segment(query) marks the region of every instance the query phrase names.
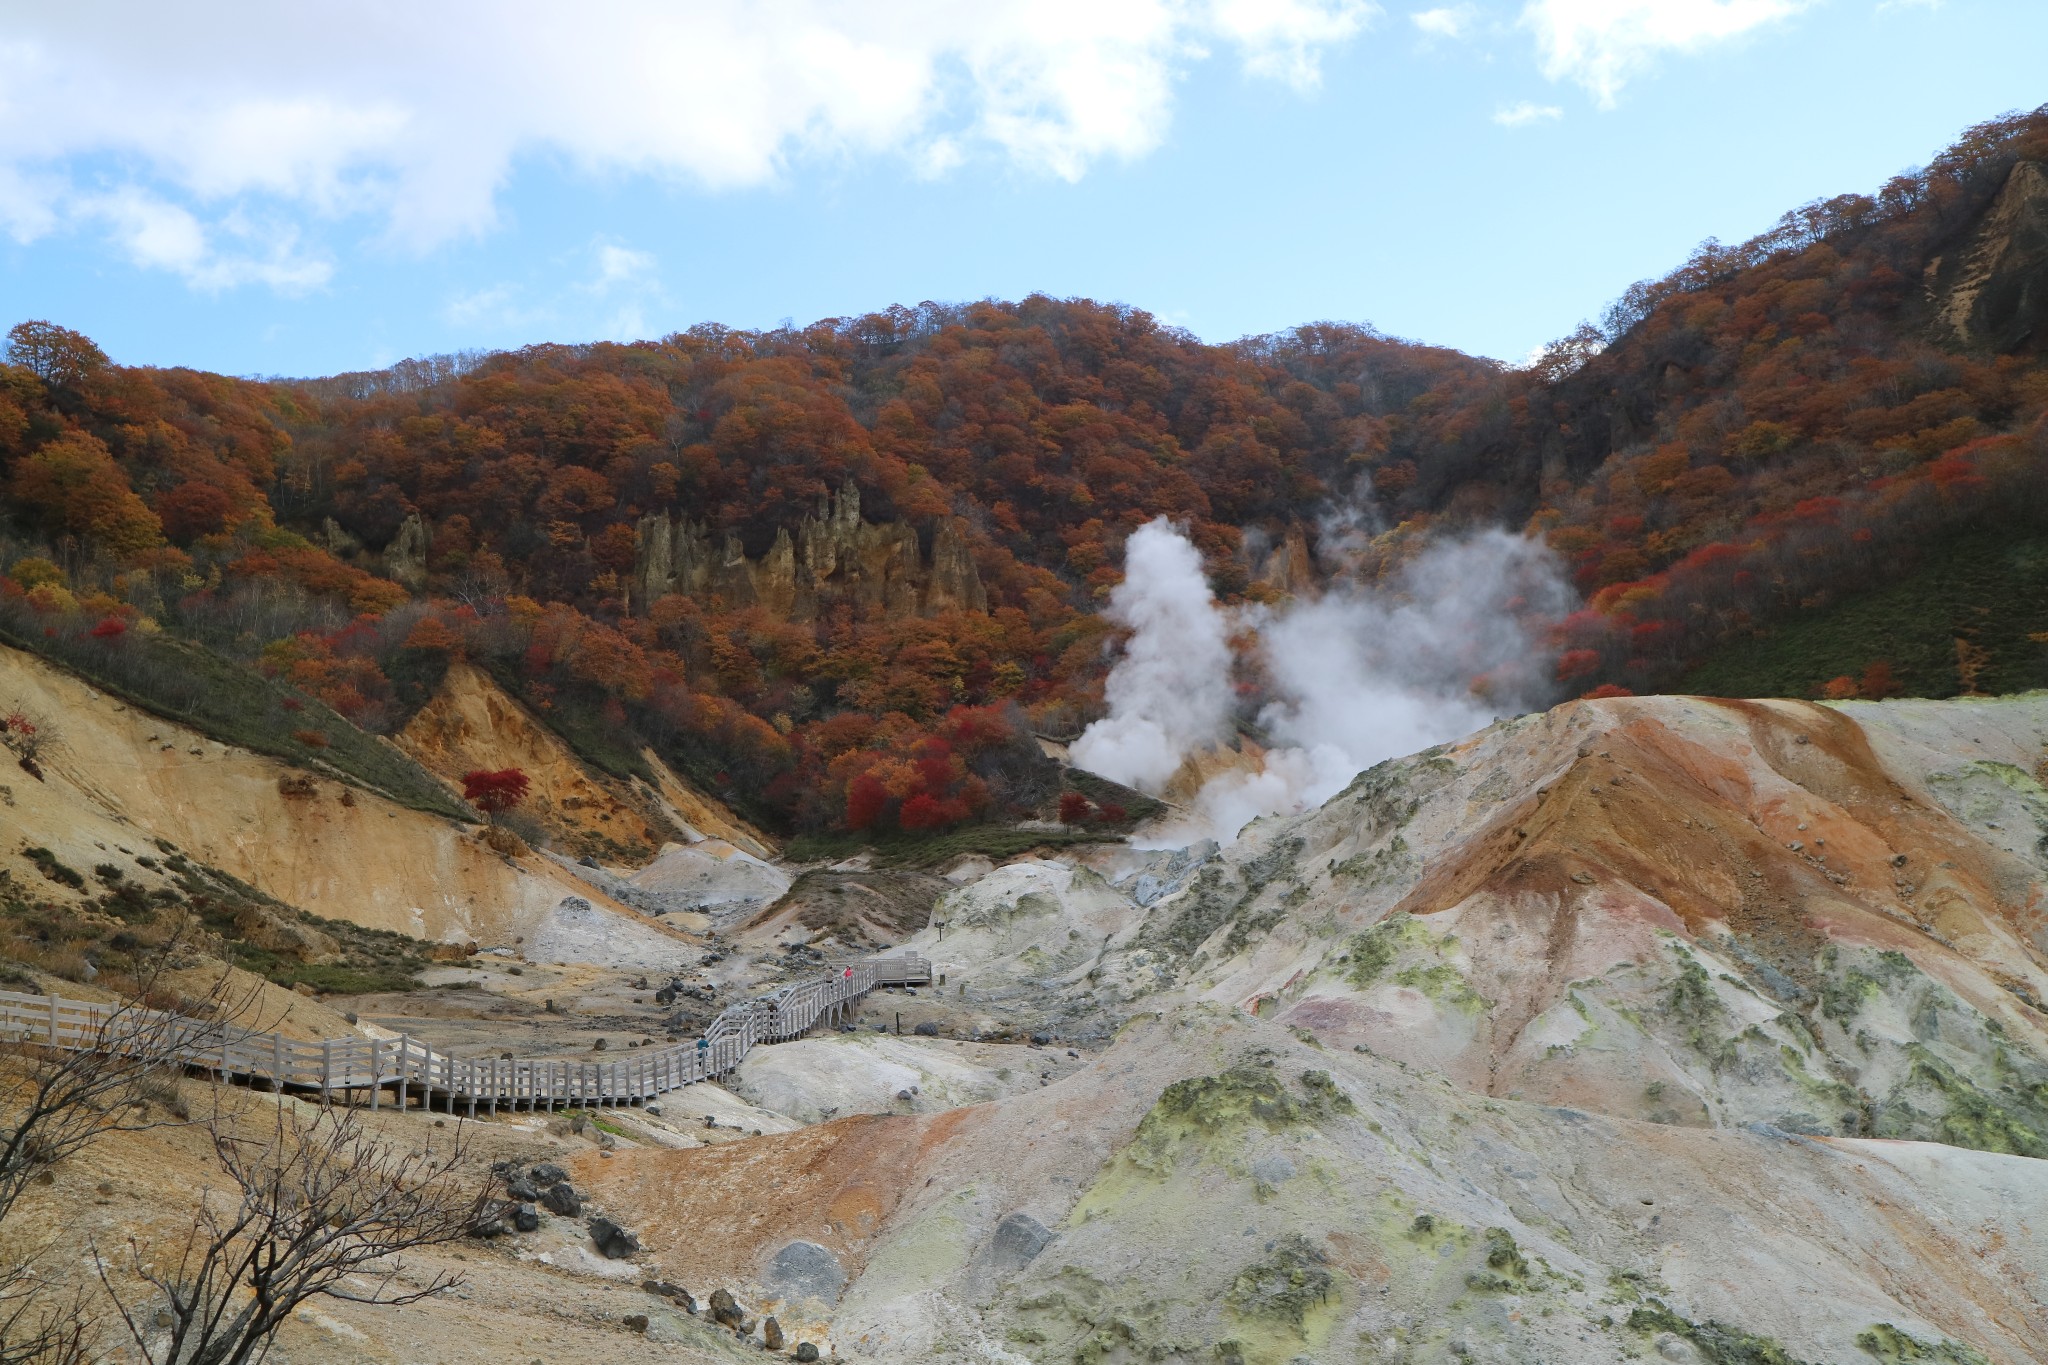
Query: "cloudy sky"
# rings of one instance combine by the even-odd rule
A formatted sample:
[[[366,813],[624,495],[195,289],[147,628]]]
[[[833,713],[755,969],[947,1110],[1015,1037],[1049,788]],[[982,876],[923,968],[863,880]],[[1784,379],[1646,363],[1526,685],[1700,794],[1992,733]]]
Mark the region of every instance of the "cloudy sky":
[[[798,0],[271,4],[0,0],[0,324],[40,316],[89,332],[119,360],[270,374],[319,374],[452,349],[661,335],[705,320],[760,328],[911,303],[1045,292],[1128,302],[1213,341],[1334,317],[1513,361],[1593,315],[1633,280],[1664,272],[1703,237],[1744,238],[1805,199],[1878,185],[1982,119],[2047,101],[2048,5],[2038,0],[1194,0]]]

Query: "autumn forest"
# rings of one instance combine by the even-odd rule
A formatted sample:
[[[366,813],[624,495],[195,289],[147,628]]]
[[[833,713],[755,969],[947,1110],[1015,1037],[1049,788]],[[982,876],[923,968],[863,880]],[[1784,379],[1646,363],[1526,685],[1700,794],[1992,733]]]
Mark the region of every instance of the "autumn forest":
[[[404,725],[458,657],[487,670],[598,766],[624,777],[655,753],[757,820],[784,832],[927,830],[1053,808],[1070,821],[1121,820],[1126,812],[1049,788],[1033,735],[1070,736],[1099,710],[1112,628],[1100,614],[1133,529],[1162,514],[1187,527],[1223,600],[1274,600],[1338,571],[1377,581],[1443,534],[1498,524],[1544,540],[1582,603],[1550,628],[1556,696],[1680,690],[1849,697],[2015,690],[2048,680],[2048,109],[1976,127],[1921,172],[1796,210],[1750,243],[1708,244],[1521,369],[1333,322],[1209,346],[1132,307],[1047,298],[906,308],[763,333],[700,326],[656,340],[441,357],[363,374],[264,380],[112,364],[90,339],[48,321],[14,326],[0,381],[0,640],[52,655],[166,713],[199,714],[227,676],[274,752],[331,762]],[[1370,535],[1337,569],[1319,531],[1342,509]]]

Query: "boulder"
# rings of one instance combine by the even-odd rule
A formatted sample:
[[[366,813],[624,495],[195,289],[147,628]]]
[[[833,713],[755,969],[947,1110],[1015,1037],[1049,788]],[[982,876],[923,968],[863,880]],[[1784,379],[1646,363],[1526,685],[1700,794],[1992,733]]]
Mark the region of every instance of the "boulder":
[[[692,1295],[681,1286],[663,1280],[647,1280],[642,1283],[643,1290],[668,1299],[693,1316],[697,1314],[698,1307]]]
[[[515,1201],[532,1202],[539,1198],[539,1193],[533,1182],[526,1178],[518,1176],[513,1176],[507,1180],[507,1192],[509,1197]]]
[[[540,1197],[540,1203],[552,1213],[566,1217],[579,1216],[583,1210],[579,1193],[568,1182],[561,1182],[548,1187]]]
[[[766,1318],[762,1331],[763,1346],[770,1352],[779,1352],[785,1348],[785,1336],[777,1318],[772,1315]]]
[[[609,1259],[626,1259],[638,1254],[640,1245],[635,1235],[608,1217],[600,1215],[590,1219],[587,1224],[592,1241],[603,1256]]]
[[[623,1325],[629,1330],[644,1333],[649,1329],[649,1317],[644,1314],[628,1314],[623,1317]]]
[[[1016,1211],[1002,1219],[992,1235],[986,1256],[987,1266],[999,1276],[1008,1276],[1020,1271],[1036,1258],[1053,1237],[1051,1231],[1030,1215]]]
[[[828,1303],[837,1301],[847,1282],[847,1275],[832,1252],[818,1244],[806,1241],[793,1241],[782,1248],[771,1261],[763,1276],[763,1285],[776,1296],[789,1300],[815,1299]]]
[[[794,1359],[799,1362],[817,1362],[820,1358],[819,1350],[812,1342],[799,1343],[794,1353]]]
[[[536,1186],[545,1187],[563,1182],[569,1178],[567,1172],[557,1164],[543,1162],[532,1167],[530,1177]]]
[[[731,1293],[722,1287],[713,1291],[708,1302],[708,1310],[713,1321],[725,1326],[737,1329],[744,1320],[744,1314]]]
[[[522,1233],[536,1231],[540,1225],[540,1215],[534,1204],[530,1202],[521,1202],[515,1205],[512,1214],[512,1224],[515,1230]]]

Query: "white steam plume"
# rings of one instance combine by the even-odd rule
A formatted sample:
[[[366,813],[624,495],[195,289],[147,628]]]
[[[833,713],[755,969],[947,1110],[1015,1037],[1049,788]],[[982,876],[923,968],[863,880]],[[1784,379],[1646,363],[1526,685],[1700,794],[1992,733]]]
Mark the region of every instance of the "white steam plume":
[[[1075,763],[1112,780],[1156,793],[1191,752],[1223,739],[1231,707],[1229,627],[1209,590],[1198,550],[1163,517],[1134,531],[1126,543],[1126,577],[1111,594],[1107,617],[1134,632],[1105,683],[1110,716],[1090,724],[1070,750]]]
[[[1496,530],[1432,546],[1371,592],[1341,588],[1279,610],[1246,608],[1238,623],[1257,629],[1260,655],[1275,697],[1258,716],[1262,727],[1281,744],[1267,751],[1260,768],[1213,777],[1194,799],[1194,823],[1161,832],[1160,840],[1179,844],[1206,836],[1227,840],[1258,814],[1313,808],[1374,763],[1469,733],[1497,715],[1543,702],[1551,661],[1532,624],[1567,612],[1573,601],[1554,556],[1538,542]],[[1075,762],[1115,779],[1156,792],[1185,757],[1222,736],[1230,707],[1229,619],[1210,599],[1196,550],[1177,532],[1157,521],[1134,536],[1111,613],[1137,630],[1110,679],[1110,717],[1091,726],[1072,750]],[[1165,727],[1153,721],[1163,697],[1200,722]],[[1134,613],[1133,604],[1177,603],[1177,609]],[[1144,733],[1148,745],[1109,740]]]

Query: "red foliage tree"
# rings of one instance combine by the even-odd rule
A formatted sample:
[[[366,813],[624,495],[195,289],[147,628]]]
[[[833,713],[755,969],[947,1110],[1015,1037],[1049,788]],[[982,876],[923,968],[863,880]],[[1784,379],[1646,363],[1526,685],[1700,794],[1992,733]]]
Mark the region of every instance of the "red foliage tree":
[[[529,776],[517,767],[501,770],[475,770],[464,774],[462,779],[464,798],[495,824],[499,815],[516,807],[525,799],[531,784]]]

